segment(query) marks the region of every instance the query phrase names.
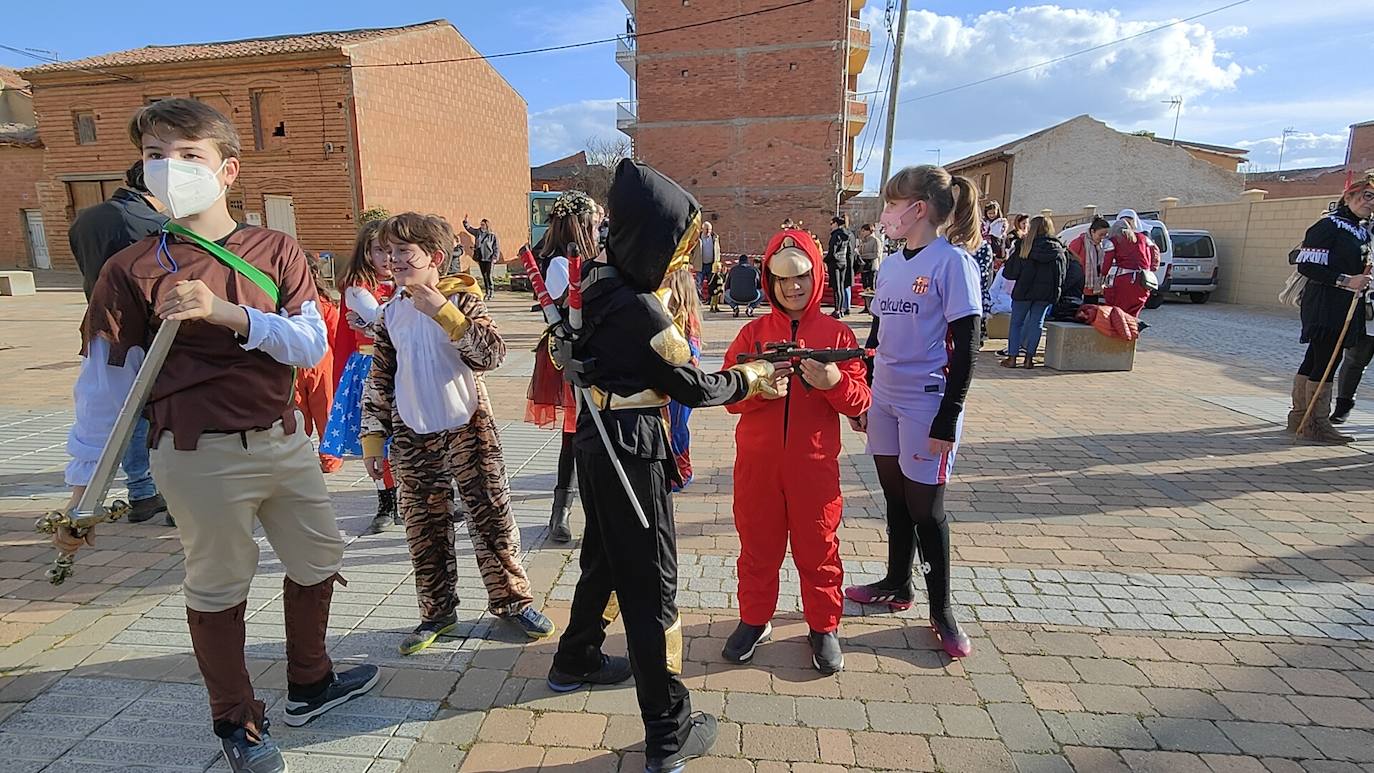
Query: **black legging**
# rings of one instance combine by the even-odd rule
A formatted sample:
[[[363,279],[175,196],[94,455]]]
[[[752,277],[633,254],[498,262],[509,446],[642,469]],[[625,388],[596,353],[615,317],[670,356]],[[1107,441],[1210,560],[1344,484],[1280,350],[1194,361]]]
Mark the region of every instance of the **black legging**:
[[[1305,356],[1298,370],[1298,374],[1314,381],[1321,379],[1334,353],[1335,363],[1326,379],[1328,383],[1334,381],[1343,353],[1342,342],[1336,331],[1322,331],[1313,335],[1309,342]]]
[[[575,456],[573,444],[575,433],[564,432],[561,436],[561,443],[557,469],[556,489],[567,489],[571,488],[575,465]]]
[[[1339,369],[1338,397],[1345,400],[1351,401],[1355,399],[1364,371],[1374,359],[1374,336],[1364,336],[1353,345],[1347,347],[1343,356],[1344,360]]]
[[[912,567],[919,547],[920,556],[929,567],[925,577],[932,618],[949,627],[954,627],[950,596],[950,546],[947,519],[943,504],[945,486],[918,483],[905,477],[901,471],[899,458],[895,456],[874,456],[875,464],[885,499],[888,528],[888,574],[883,584],[888,587],[904,587],[912,581]]]

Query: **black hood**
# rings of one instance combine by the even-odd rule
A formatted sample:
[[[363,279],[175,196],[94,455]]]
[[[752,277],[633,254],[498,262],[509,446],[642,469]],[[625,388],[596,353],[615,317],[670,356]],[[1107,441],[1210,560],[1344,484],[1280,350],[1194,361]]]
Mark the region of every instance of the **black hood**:
[[[610,225],[606,241],[607,261],[618,270],[623,281],[637,292],[652,292],[658,289],[669,270],[687,265],[698,238],[700,207],[697,201],[677,183],[646,164],[625,159],[618,164],[608,198]]]

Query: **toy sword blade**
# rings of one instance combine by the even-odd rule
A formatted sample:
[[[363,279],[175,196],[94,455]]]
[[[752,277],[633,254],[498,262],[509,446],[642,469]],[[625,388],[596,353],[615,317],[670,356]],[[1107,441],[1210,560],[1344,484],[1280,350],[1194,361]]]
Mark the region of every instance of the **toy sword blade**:
[[[98,459],[94,473],[74,508],[64,511],[50,511],[36,522],[37,532],[53,534],[60,527],[67,527],[78,537],[82,537],[95,525],[124,517],[130,506],[121,499],[106,507],[105,500],[142,412],[181,324],[180,320],[163,321],[156,333]],[[60,585],[72,572],[73,555],[64,553],[59,555],[47,574],[49,582]]]
[[[587,388],[573,385],[572,389],[582,407],[588,412],[592,419],[615,471],[640,523],[645,529],[649,528],[648,520],[629,480],[603,422],[600,412],[596,407]],[[531,251],[523,246],[519,254],[538,299],[546,321],[551,325],[562,323],[562,316],[549,295],[542,275]],[[569,317],[580,319],[581,309],[580,278],[580,259],[575,265],[570,259],[569,266]],[[573,307],[570,302],[576,297],[577,306]],[[574,297],[574,288],[578,288]]]

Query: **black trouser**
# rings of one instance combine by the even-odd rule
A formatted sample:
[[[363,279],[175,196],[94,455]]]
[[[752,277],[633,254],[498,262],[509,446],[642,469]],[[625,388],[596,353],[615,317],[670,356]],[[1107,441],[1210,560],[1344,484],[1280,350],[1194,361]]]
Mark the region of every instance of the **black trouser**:
[[[576,454],[577,478],[586,521],[580,557],[581,576],[576,587],[568,626],[560,639],[553,663],[558,670],[573,674],[589,673],[600,666],[601,648],[605,638],[603,618],[612,590],[616,593],[624,625],[639,705],[646,732],[646,755],[658,760],[677,751],[687,735],[690,706],[689,692],[678,676],[682,655],[681,625],[676,606],[677,574],[676,536],[669,490],[669,460],[650,460],[621,456],[622,465],[652,528],[643,529],[606,454],[578,450]]]
[[[482,285],[485,297],[489,298],[493,293],[493,285],[491,275],[493,263],[490,261],[476,261],[482,277]]]
[[[1342,356],[1342,342],[1337,331],[1319,331],[1310,338],[1306,353],[1298,371],[1298,375],[1306,377],[1314,382],[1321,380],[1330,361],[1335,357],[1334,365],[1325,380],[1329,383],[1333,381],[1339,368]]]
[[[575,451],[574,444],[575,432],[562,432],[561,437],[561,444],[557,466],[556,489],[570,489],[575,468]],[[564,410],[575,410],[572,406],[564,408]]]
[[[1374,357],[1374,336],[1364,336],[1359,339],[1357,343],[1347,347],[1340,367],[1337,394],[1337,398],[1353,402],[1364,372]]]
[[[842,313],[849,313],[851,309],[851,296],[853,280],[852,266],[827,265],[828,279],[833,292],[833,304],[835,311]]]

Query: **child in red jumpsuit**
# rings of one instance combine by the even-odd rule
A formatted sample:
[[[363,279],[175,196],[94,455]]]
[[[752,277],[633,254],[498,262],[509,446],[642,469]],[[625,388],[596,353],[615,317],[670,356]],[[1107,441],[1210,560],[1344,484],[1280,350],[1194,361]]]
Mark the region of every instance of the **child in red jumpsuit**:
[[[734,518],[742,546],[737,569],[741,622],[724,647],[723,656],[731,662],[745,663],[769,636],[779,593],[779,572],[790,540],[793,559],[801,578],[801,596],[813,654],[813,665],[824,674],[839,672],[844,664],[837,633],[843,605],[843,574],[837,534],[842,510],[838,456],[841,450],[840,416],[857,417],[869,409],[871,395],[861,359],[836,365],[806,360],[792,374],[782,395],[772,399],[756,397],[726,407],[741,416],[736,431],[736,459],[734,469]],[[744,327],[727,351],[726,363],[734,363],[738,354],[753,351],[756,345],[792,340],[804,348],[856,348],[856,337],[848,326],[820,312],[825,283],[824,264],[815,240],[804,231],[786,230],[773,237],[763,261],[763,289],[772,311]]]

